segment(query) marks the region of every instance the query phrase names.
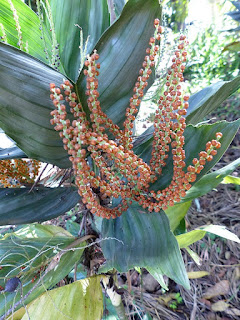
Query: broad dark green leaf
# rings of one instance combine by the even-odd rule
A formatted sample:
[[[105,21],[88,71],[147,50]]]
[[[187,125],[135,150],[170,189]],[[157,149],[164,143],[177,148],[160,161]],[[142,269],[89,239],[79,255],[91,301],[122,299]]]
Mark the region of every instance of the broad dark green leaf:
[[[28,316],[26,313],[21,320],[28,320],[29,316],[35,320],[50,319],[67,320],[65,319],[84,320],[101,320],[103,312],[103,301],[102,288],[100,283],[101,279],[101,276],[94,276],[81,280],[80,280],[65,286],[51,290],[50,292],[46,292],[27,306],[28,312]]]
[[[220,140],[222,145],[217,154],[212,161],[207,163],[205,167],[197,177],[197,182],[204,175],[217,163],[224,153],[228,147],[235,135],[238,129],[240,124],[240,120],[236,120],[238,121],[230,122],[223,121],[213,124],[204,124],[200,126],[196,127],[188,125],[184,132],[185,140],[185,144],[184,148],[186,153],[186,157],[185,161],[187,166],[192,164],[193,158],[197,158],[200,151],[205,150],[206,143],[210,140],[215,139],[216,132],[222,132],[224,137]],[[151,158],[152,144],[152,136],[150,139],[150,135],[143,135],[138,138],[141,143],[136,142],[136,146],[134,150],[145,162],[149,162]],[[152,189],[157,190],[165,188],[170,182],[172,178],[173,169],[172,160],[172,155],[169,153],[169,157],[166,162],[167,164],[163,169],[162,174],[157,181],[153,184]],[[151,133],[150,129],[148,132]]]
[[[149,213],[143,209],[136,203],[134,202],[126,212],[119,218],[108,220],[103,218],[102,227],[102,238],[109,237],[111,238],[101,243],[102,249],[107,262],[101,271],[106,271],[112,268],[116,268],[120,272],[125,272],[135,267],[143,267],[151,270],[156,273],[165,274],[176,282],[188,288],[189,284],[186,272],[180,251],[176,239],[170,229],[168,220],[164,212],[158,213]]]
[[[80,27],[83,32],[83,43],[84,47],[88,36],[90,36],[88,42],[87,49],[87,53],[90,53],[94,48],[96,43],[104,31],[109,27],[110,23],[107,0],[73,0],[69,1],[63,0],[51,0],[50,2],[55,30],[56,35],[59,46],[60,56],[66,75],[74,81],[78,78],[80,66],[80,59],[85,58],[80,56]]]
[[[161,8],[157,0],[129,0],[125,6],[120,17],[102,36],[95,47],[100,55],[99,61],[101,65],[99,80],[99,88],[101,108],[115,123],[121,126],[124,120],[126,107],[129,107],[129,100],[133,93],[133,89],[140,69],[145,56],[145,51],[148,46],[149,38],[154,34],[154,25],[153,27],[154,18],[161,18]],[[85,109],[87,110],[87,105],[85,93],[85,77],[82,71],[77,82],[78,91]]]
[[[12,146],[14,147],[4,148],[0,148],[0,160],[11,159],[22,158],[26,158],[27,156],[21,149],[16,146]]]
[[[36,159],[54,164],[64,168],[70,167],[70,163],[67,152],[63,149],[63,145],[58,133],[54,129],[50,122],[51,117],[50,113],[54,108],[52,102],[49,97],[50,93],[49,86],[50,82],[55,82],[58,86],[62,83],[63,75],[25,53],[13,47],[0,43],[0,126],[10,138],[14,140],[19,148],[23,150],[30,158]]]
[[[186,117],[187,123],[196,124],[200,122],[207,115],[220,106],[220,104],[230,96],[237,90],[240,88],[240,75],[231,81],[220,81],[211,85],[192,95],[189,100],[189,104],[188,113]]]
[[[80,198],[76,189],[64,187],[56,188],[39,187],[30,192],[30,188],[0,188],[0,225],[17,224],[24,224],[39,221],[44,221],[52,219],[66,212],[76,205]]]
[[[18,16],[22,34],[23,48],[25,52],[26,44],[27,42],[28,46],[28,52],[33,56],[39,59],[44,62],[47,62],[45,53],[44,52],[44,44],[41,38],[41,31],[39,30],[40,22],[38,17],[23,1],[19,0],[11,0],[13,5],[16,10]],[[7,0],[0,0],[0,23],[2,23],[6,33],[7,37],[7,41],[9,44],[19,48],[19,43],[18,34],[16,28],[16,23],[13,17],[13,13]],[[49,51],[51,51],[51,44],[50,40],[46,37],[46,43]]]
[[[84,249],[80,249],[87,243],[83,242],[74,245],[74,237],[68,235],[64,229],[55,226],[51,226],[51,236],[50,234],[49,226],[41,226],[41,231],[39,234],[38,225],[31,226],[28,233],[27,230],[20,230],[16,233],[7,235],[1,242],[0,251],[0,261],[2,268],[0,271],[0,282],[3,287],[5,286],[4,279],[16,276],[20,277],[23,287],[23,296],[38,282],[41,273],[42,280],[24,302],[25,305],[30,302],[48,289],[51,288],[67,275],[74,267],[75,263],[79,261]],[[4,299],[0,299],[0,315],[4,314],[12,305],[22,299],[20,286],[17,291],[12,293],[4,293]],[[44,266],[51,262],[53,257],[62,249],[66,249],[69,245],[75,247],[76,251],[69,251],[62,255],[60,261],[56,263],[54,268],[52,269],[43,277],[44,271],[38,272],[41,266]],[[33,283],[31,280],[36,276]],[[18,308],[22,306],[21,303]]]
[[[239,166],[240,166],[240,158],[220,169],[210,173],[204,176],[197,182],[194,185],[187,193],[183,200],[185,201],[189,201],[193,199],[201,196],[211,191],[212,189],[217,187],[222,181],[225,177],[229,175]]]

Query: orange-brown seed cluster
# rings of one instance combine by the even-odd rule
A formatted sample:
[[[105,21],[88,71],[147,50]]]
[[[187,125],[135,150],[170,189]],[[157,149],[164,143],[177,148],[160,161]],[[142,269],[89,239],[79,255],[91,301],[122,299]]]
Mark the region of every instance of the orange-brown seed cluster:
[[[3,185],[3,187],[18,187],[22,185],[23,184],[34,183],[35,178],[38,174],[40,167],[40,162],[36,160],[31,160],[16,159],[12,160],[1,160],[0,163],[0,185]]]
[[[160,97],[154,123],[153,147],[150,165],[146,163],[133,152],[132,137],[133,124],[150,75],[154,66],[155,57],[160,47],[155,43],[161,39],[162,28],[159,24],[159,20],[155,19],[154,23],[155,29],[154,37],[150,38],[149,47],[134,88],[134,93],[130,100],[130,105],[126,112],[126,119],[122,130],[102,111],[99,100],[98,79],[100,65],[98,61],[99,56],[95,49],[92,55],[87,57],[84,72],[87,84],[86,89],[87,101],[90,114],[89,122],[76,94],[73,90],[73,86],[67,79],[58,89],[54,83],[50,84],[51,98],[55,107],[51,114],[53,118],[51,122],[63,140],[64,147],[68,152],[69,158],[72,163],[78,188],[83,202],[92,213],[105,218],[114,218],[122,214],[133,200],[149,210],[157,212],[173,205],[186,195],[186,191],[191,188],[191,183],[196,180],[196,175],[201,172],[206,162],[211,160],[221,146],[219,141],[222,136],[221,132],[216,134],[216,139],[208,142],[206,146],[206,151],[201,151],[198,158],[193,158],[193,166],[189,166],[185,173],[184,131],[186,127],[185,117],[187,113],[189,96],[183,95],[181,86],[187,53],[185,49],[187,42],[185,35],[180,35],[178,47],[172,60],[172,65],[167,75],[165,93]],[[173,158],[173,179],[167,188],[155,192],[150,189],[150,185],[161,174],[171,147]],[[122,198],[121,202],[117,207],[111,208],[101,203],[107,197]],[[75,118],[72,123],[67,119],[66,102]],[[87,155],[90,155],[98,170],[93,171],[88,160]],[[106,132],[110,132],[115,140],[109,138]]]

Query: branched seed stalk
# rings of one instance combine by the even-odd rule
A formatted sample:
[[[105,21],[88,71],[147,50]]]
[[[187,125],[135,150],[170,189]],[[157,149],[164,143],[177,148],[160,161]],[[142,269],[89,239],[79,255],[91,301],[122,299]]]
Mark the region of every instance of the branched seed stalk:
[[[8,43],[7,38],[7,37],[4,27],[2,23],[0,23],[1,34],[2,34],[0,37],[1,42],[5,43],[6,45]]]
[[[43,26],[44,26],[43,17],[40,1],[41,0],[37,0],[36,2],[37,8],[37,13],[39,18],[39,22],[40,24],[39,28],[41,32],[41,40],[43,41],[45,56],[46,54],[46,60],[50,61],[49,57],[49,53],[48,53],[46,41]]]
[[[55,107],[51,113],[52,117],[51,122],[55,129],[63,140],[64,147],[68,152],[69,158],[72,163],[80,196],[88,209],[93,213],[104,218],[115,218],[123,213],[133,201],[136,201],[150,212],[164,210],[178,202],[186,195],[186,191],[190,189],[197,176],[203,169],[207,161],[211,161],[221,146],[220,141],[222,133],[217,133],[215,139],[207,142],[205,151],[201,151],[198,158],[194,158],[191,165],[184,172],[185,162],[184,137],[183,133],[186,127],[185,117],[187,113],[189,96],[182,94],[183,73],[187,55],[186,48],[187,42],[185,34],[180,36],[178,46],[173,58],[171,67],[167,75],[165,91],[158,101],[158,109],[155,114],[152,155],[149,165],[133,152],[132,139],[132,130],[134,121],[150,75],[155,64],[155,57],[160,49],[156,43],[160,40],[163,29],[159,24],[159,20],[155,19],[154,23],[155,29],[154,37],[150,37],[149,46],[146,51],[146,55],[130,100],[130,105],[126,112],[126,119],[123,126],[123,130],[113,123],[102,110],[99,102],[98,79],[100,65],[98,61],[99,56],[96,51],[86,59],[84,73],[86,77],[86,91],[88,107],[90,112],[90,122],[87,118],[81,104],[78,100],[72,84],[66,79],[59,89],[54,83],[50,83],[51,98]],[[152,191],[150,185],[161,175],[170,151],[170,145],[173,158],[173,174],[171,183],[164,190]],[[118,206],[111,208],[101,203],[104,198],[118,198],[122,199]],[[92,171],[87,160],[88,152],[99,170],[99,175]],[[75,119],[71,122],[67,119],[66,104],[68,104]],[[108,131],[114,136],[114,140],[109,139]]]
[[[18,34],[18,45],[21,51],[22,49],[22,52],[24,48],[23,47],[23,43],[21,27],[19,22],[19,18],[16,10],[11,0],[8,0],[8,1],[10,5],[11,11],[12,11],[14,20],[16,24],[15,26]]]
[[[44,51],[46,55],[46,59],[49,61],[49,65],[55,69],[58,70],[60,63],[59,49],[59,45],[57,41],[55,30],[52,14],[51,7],[48,0],[45,0],[45,4],[42,0],[37,0],[37,10],[40,22],[41,37],[44,43]],[[42,11],[42,7],[45,12],[48,21],[50,26],[51,37],[52,47],[51,53],[50,55],[47,49],[46,41],[44,33],[44,21]]]

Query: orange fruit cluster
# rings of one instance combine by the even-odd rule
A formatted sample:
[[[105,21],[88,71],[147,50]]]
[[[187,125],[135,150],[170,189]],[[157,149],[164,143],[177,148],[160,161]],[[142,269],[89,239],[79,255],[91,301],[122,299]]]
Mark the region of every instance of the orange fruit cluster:
[[[35,160],[34,160],[12,159],[14,160],[1,160],[0,163],[0,186],[7,187],[18,187],[24,184],[34,183],[34,181],[38,174],[40,167],[41,163],[39,161]]]
[[[187,111],[189,97],[182,94],[181,85],[187,53],[185,49],[187,42],[185,35],[180,35],[178,47],[172,60],[172,65],[167,75],[166,90],[159,100],[158,109],[155,116],[152,155],[150,164],[146,163],[133,152],[132,136],[133,122],[138,111],[150,75],[155,64],[155,57],[159,50],[158,42],[161,38],[162,28],[159,24],[159,20],[155,19],[154,23],[155,29],[154,37],[150,38],[149,47],[133,91],[129,106],[126,110],[126,119],[121,130],[102,110],[99,102],[98,77],[100,70],[99,56],[96,51],[85,60],[86,91],[88,107],[90,112],[90,122],[88,119],[76,94],[73,90],[73,86],[67,79],[58,89],[54,83],[50,83],[51,98],[55,107],[51,113],[52,117],[51,123],[58,132],[63,141],[65,150],[67,150],[74,169],[76,183],[83,202],[92,213],[105,218],[115,218],[123,213],[134,200],[148,210],[157,212],[168,207],[181,200],[196,179],[196,175],[203,169],[206,161],[210,161],[221,145],[219,141],[222,133],[217,133],[216,139],[207,143],[205,151],[200,152],[199,159],[193,159],[193,166],[187,167],[187,172],[183,171],[185,164],[184,138],[183,134],[186,127],[185,118]],[[157,192],[150,190],[151,183],[155,181],[161,173],[171,147],[173,156],[173,176],[170,185],[166,188]],[[120,198],[120,204],[115,207],[109,207],[102,203],[104,198]],[[66,104],[68,104],[75,119],[71,122],[67,119]],[[114,140],[109,139],[108,131],[114,136]],[[91,163],[92,159],[95,167],[94,171]]]

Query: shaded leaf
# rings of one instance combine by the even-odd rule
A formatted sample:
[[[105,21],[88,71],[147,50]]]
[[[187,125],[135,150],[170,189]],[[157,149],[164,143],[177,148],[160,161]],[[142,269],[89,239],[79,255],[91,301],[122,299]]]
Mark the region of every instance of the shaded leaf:
[[[233,12],[228,12],[227,15],[228,15],[233,19],[238,22],[240,21],[240,12],[238,11],[231,11]]]
[[[66,320],[68,318],[76,320],[87,320],[91,319],[98,320],[102,320],[103,306],[102,289],[100,284],[101,276],[96,276],[77,281],[73,283],[47,292],[41,295],[38,299],[34,300],[31,304],[26,306],[31,319],[33,316],[35,320],[50,319]],[[22,320],[29,319],[26,313],[22,319]]]
[[[75,82],[78,78],[80,65],[80,59],[85,59],[85,57],[80,57],[80,27],[83,32],[83,45],[89,36],[87,48],[87,53],[90,53],[94,48],[96,43],[104,31],[108,28],[110,24],[107,0],[87,0],[89,1],[81,0],[73,0],[69,1],[63,0],[51,0],[50,2],[57,41],[59,45],[60,56],[66,75]]]
[[[19,148],[31,158],[58,165],[60,167],[70,167],[70,163],[67,152],[63,149],[63,145],[58,133],[54,129],[50,122],[50,113],[54,108],[50,99],[49,83],[54,82],[58,85],[62,84],[63,76],[46,65],[26,54],[10,46],[6,45],[0,43],[0,125],[8,136],[14,140]]]
[[[232,4],[238,9],[236,10],[240,10],[240,3],[237,1],[232,1]]]
[[[180,222],[176,229],[174,230],[174,234],[175,236],[185,233],[187,231],[186,226],[186,221],[184,217]]]
[[[129,107],[129,100],[133,93],[133,89],[140,69],[145,56],[145,51],[148,46],[149,38],[154,34],[154,27],[153,25],[154,19],[161,16],[161,8],[157,0],[129,0],[125,6],[120,17],[103,35],[95,46],[100,56],[99,61],[101,65],[99,80],[99,100],[103,111],[117,124],[121,126],[124,120],[126,107]],[[82,71],[77,82],[78,91],[85,110],[87,110],[87,98],[85,95],[85,77]]]
[[[4,148],[0,148],[0,160],[12,159],[21,158],[25,158],[27,157],[25,153],[19,148],[16,146],[12,146],[14,147]]]
[[[180,251],[178,247],[176,239],[170,230],[168,220],[164,212],[158,213],[148,213],[135,203],[120,217],[112,220],[103,219],[102,226],[102,238],[109,237],[115,238],[110,240],[102,242],[102,248],[104,255],[107,260],[107,265],[102,268],[102,272],[115,267],[119,272],[125,272],[137,266],[146,268],[154,273],[164,274],[171,278],[178,283],[188,288],[189,284]]]
[[[80,198],[76,189],[72,188],[54,188],[40,187],[35,189],[29,194],[30,188],[16,188],[0,189],[0,225],[17,224],[24,224],[39,221],[44,221],[52,219],[64,213],[76,205]]]
[[[114,3],[114,8],[116,16],[118,17],[121,13],[125,4],[127,1],[128,0],[115,0],[113,1]]]

